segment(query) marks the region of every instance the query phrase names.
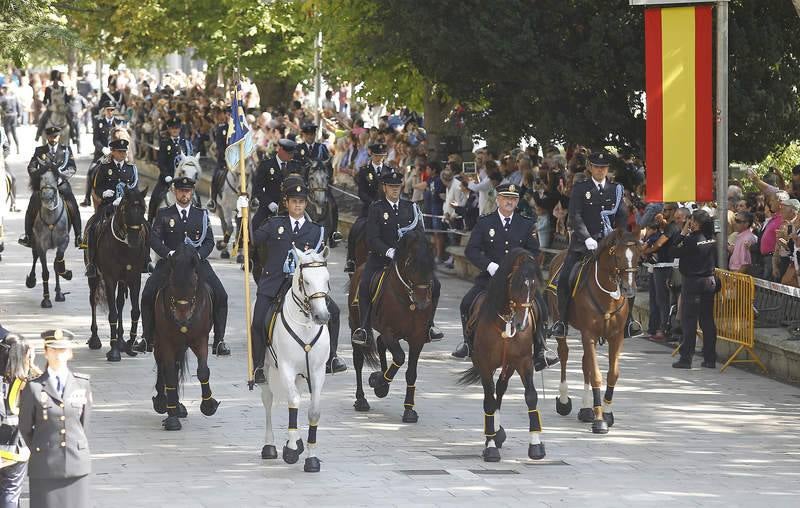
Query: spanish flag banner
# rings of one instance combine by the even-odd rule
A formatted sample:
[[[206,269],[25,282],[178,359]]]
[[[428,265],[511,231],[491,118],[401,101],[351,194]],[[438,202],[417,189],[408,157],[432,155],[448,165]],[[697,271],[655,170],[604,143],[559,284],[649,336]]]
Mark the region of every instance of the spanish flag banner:
[[[646,148],[647,185],[645,198],[650,202],[693,201],[712,201],[713,194],[712,33],[712,13],[710,5],[684,7],[649,8],[645,11]]]

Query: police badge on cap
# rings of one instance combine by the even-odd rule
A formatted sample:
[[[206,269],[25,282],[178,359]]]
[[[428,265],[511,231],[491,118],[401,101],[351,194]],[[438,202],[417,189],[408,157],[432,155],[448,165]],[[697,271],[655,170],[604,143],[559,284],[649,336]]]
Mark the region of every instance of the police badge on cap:
[[[186,176],[174,180],[174,187],[177,189],[193,189],[196,182],[192,179]]]
[[[516,185],[512,184],[500,184],[496,189],[497,195],[500,196],[515,198],[519,198],[519,189]]]
[[[590,154],[588,159],[591,165],[602,167],[605,166],[609,166],[612,160],[612,155],[606,152],[594,152]]]
[[[55,135],[60,133],[61,129],[58,127],[54,126],[50,126],[45,129],[45,131],[46,135],[51,136]]]
[[[108,147],[112,150],[125,151],[128,151],[129,141],[125,139],[118,139],[110,142]]]

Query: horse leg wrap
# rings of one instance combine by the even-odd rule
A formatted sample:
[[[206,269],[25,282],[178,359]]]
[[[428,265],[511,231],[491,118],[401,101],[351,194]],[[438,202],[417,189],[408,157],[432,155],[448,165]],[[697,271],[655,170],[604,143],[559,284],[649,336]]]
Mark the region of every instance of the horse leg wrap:
[[[413,408],[415,404],[414,405],[415,399],[415,385],[411,385],[407,387],[404,403],[405,408]]]
[[[209,382],[207,377],[206,380],[201,382],[200,381],[203,400],[210,400],[212,396],[212,393]]]
[[[614,386],[607,386],[605,394],[603,400],[603,408],[604,412],[610,412],[613,398]]]
[[[289,418],[288,431],[297,431],[298,412],[298,408],[294,408],[290,407],[289,410]]]
[[[317,438],[317,425],[309,425],[308,433],[307,442],[310,445],[316,444]]]
[[[177,416],[178,412],[177,408],[178,406],[178,400],[177,387],[165,386],[164,390],[166,395],[167,403],[167,407],[168,415],[173,416]]]
[[[602,419],[602,405],[601,392],[600,388],[596,388],[592,387],[593,403],[593,407],[595,419]]]
[[[494,418],[494,413],[488,414],[490,413],[485,413],[484,418],[484,432],[485,436],[489,439],[493,439],[496,435]]]
[[[387,382],[391,383],[393,380],[400,367],[400,366],[393,361],[391,365],[389,366],[384,374],[384,378]]]
[[[540,413],[538,409],[528,410],[529,422],[529,432],[541,432],[542,430],[541,417]]]
[[[56,272],[59,276],[63,276],[64,275],[66,271],[64,258],[63,257],[60,259],[56,259],[55,262],[54,267]]]

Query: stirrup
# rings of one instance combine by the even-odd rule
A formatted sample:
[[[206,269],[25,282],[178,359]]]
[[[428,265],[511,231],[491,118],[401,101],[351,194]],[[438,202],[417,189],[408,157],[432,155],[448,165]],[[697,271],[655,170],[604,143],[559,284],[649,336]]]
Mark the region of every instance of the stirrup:
[[[354,331],[351,336],[351,344],[358,346],[366,346],[369,340],[367,332],[364,328],[360,327]]]
[[[561,320],[557,320],[549,330],[551,336],[560,337],[565,337],[567,330],[567,326],[565,322]]]

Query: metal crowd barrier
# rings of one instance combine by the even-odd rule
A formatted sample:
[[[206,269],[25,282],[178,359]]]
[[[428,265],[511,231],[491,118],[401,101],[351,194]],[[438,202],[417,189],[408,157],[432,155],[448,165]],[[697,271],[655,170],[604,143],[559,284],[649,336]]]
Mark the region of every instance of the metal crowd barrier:
[[[717,328],[717,338],[740,345],[734,353],[721,368],[722,373],[733,363],[755,363],[766,373],[766,368],[754,350],[755,342],[754,324],[755,318],[754,304],[755,300],[755,280],[752,276],[720,269],[716,269],[716,273],[721,282],[721,289],[715,297],[714,317]],[[745,352],[745,357],[740,359],[739,354]]]

